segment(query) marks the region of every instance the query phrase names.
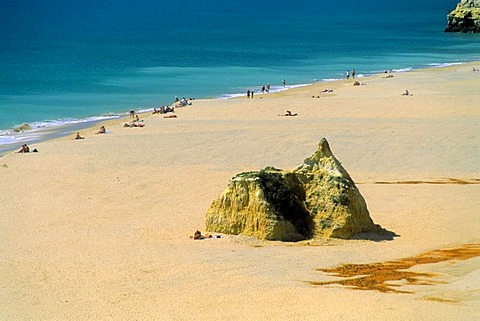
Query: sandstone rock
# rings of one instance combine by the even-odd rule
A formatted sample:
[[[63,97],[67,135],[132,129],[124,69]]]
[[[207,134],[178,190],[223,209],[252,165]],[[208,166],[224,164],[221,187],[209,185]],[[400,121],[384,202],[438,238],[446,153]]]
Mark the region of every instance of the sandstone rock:
[[[459,4],[458,2],[456,9],[449,13],[447,17],[447,26],[445,30],[447,32],[468,32],[475,33],[480,32],[480,0],[462,0]]]
[[[207,212],[206,224],[207,230],[229,234],[243,234],[269,240],[301,240],[311,236],[312,226],[312,220],[302,201],[304,199],[303,190],[296,177],[291,173],[271,168],[267,168],[260,171],[237,174],[230,182],[227,188],[218,199],[213,202]]]
[[[27,131],[32,129],[30,125],[26,123],[23,123],[23,124],[13,129],[14,132],[20,132]]]
[[[349,238],[355,234],[362,232],[376,231],[379,227],[374,224],[371,218],[364,199],[348,173],[334,156],[331,151],[326,139],[322,139],[315,154],[305,160],[303,164],[294,169],[293,172],[303,184],[307,196],[305,202],[306,206],[310,213],[314,218],[315,230],[313,234],[328,237]]]
[[[376,231],[382,229],[371,220],[365,201],[347,172],[333,155],[326,140],[322,139],[316,152],[301,165],[290,172],[269,167],[259,171],[238,174],[231,180],[226,190],[211,205],[206,214],[206,226],[209,231],[231,234],[243,234],[269,240],[295,241],[304,239],[324,237],[349,238],[358,233]]]

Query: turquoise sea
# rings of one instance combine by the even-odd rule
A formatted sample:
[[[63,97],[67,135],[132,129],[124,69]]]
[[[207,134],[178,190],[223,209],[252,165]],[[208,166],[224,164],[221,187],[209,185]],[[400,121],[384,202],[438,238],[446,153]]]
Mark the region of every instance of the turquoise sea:
[[[274,90],[280,90],[283,78],[291,86],[342,78],[347,69],[356,69],[357,74],[366,76],[389,69],[399,72],[480,60],[480,34],[444,34],[447,13],[454,8],[458,0],[410,0],[358,1],[346,0],[339,2],[316,0],[295,1],[291,0],[236,1],[214,0],[114,0],[95,1],[91,0],[64,1],[56,0],[3,0],[0,20],[0,155],[26,142],[42,140],[52,135],[65,134],[102,119],[121,116],[131,109],[144,110],[172,103],[175,97],[224,98],[242,94],[249,88],[257,88],[269,82]],[[12,129],[23,123],[31,124],[32,132],[15,133]]]

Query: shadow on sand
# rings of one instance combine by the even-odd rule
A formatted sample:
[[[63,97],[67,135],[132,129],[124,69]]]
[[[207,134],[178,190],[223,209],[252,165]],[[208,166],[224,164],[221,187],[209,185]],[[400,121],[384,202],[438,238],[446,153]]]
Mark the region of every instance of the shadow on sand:
[[[377,242],[388,241],[393,241],[395,237],[399,237],[401,236],[392,231],[387,230],[383,228],[381,230],[377,232],[359,233],[350,238],[350,239],[355,240],[365,240]]]

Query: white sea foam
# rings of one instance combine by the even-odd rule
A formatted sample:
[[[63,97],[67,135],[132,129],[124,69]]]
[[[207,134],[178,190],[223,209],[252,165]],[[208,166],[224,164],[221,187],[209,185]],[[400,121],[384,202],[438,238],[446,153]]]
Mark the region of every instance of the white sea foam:
[[[333,78],[325,78],[327,79],[322,79],[323,82],[331,82],[340,80],[341,79]]]
[[[460,62],[457,62],[453,63],[431,63],[428,65],[434,68],[436,68],[447,67],[456,65],[460,65],[464,64]]]
[[[70,125],[96,122],[101,121],[118,118],[127,113],[124,114],[115,114],[99,116],[90,117],[81,119],[71,118],[64,118],[53,120],[38,121],[33,123],[29,124],[33,131],[47,129],[60,127]]]
[[[271,86],[270,89],[269,93],[276,93],[279,92],[288,90],[293,88],[297,88],[307,86],[310,84],[298,84],[296,85],[288,85],[284,87],[282,86]],[[247,89],[246,88],[244,93],[224,94],[217,98],[222,99],[229,99],[241,97],[245,97]],[[260,89],[254,86],[253,90],[255,90],[255,95],[267,95],[268,93],[266,93],[262,94]]]
[[[107,115],[91,117],[80,119],[70,118],[66,118],[54,120],[49,120],[33,122],[28,124],[31,129],[23,131],[18,131],[14,129],[0,130],[0,153],[12,149],[12,146],[16,147],[21,142],[36,142],[53,137],[57,137],[70,132],[76,126],[82,126],[82,124],[86,127],[90,124],[101,121],[118,118],[122,116],[118,114],[110,114],[112,115]]]
[[[240,97],[242,97],[246,95],[245,93],[237,93],[235,94],[224,94],[219,97],[219,99],[230,99]]]
[[[392,69],[392,72],[400,73],[403,72],[407,72],[412,70],[414,69],[410,67],[408,68]]]
[[[4,134],[5,131],[1,131],[0,134],[0,145],[11,144],[17,143],[19,141],[17,137],[16,137],[5,135]]]

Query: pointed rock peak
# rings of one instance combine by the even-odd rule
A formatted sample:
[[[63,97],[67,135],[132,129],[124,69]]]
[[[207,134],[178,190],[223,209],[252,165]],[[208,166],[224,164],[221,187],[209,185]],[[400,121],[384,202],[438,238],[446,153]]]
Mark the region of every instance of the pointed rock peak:
[[[311,163],[311,161],[315,161],[316,163],[320,162],[321,159],[324,158],[332,157],[333,155],[328,142],[326,138],[322,138],[319,143],[317,149],[313,155],[305,160],[305,163]]]
[[[349,180],[352,180],[350,176],[346,170],[345,170],[340,161],[338,161],[331,151],[329,144],[326,138],[322,138],[319,143],[317,149],[311,157],[305,159],[303,163],[293,170],[295,172],[310,172],[319,169],[327,171],[334,176],[342,176]]]

